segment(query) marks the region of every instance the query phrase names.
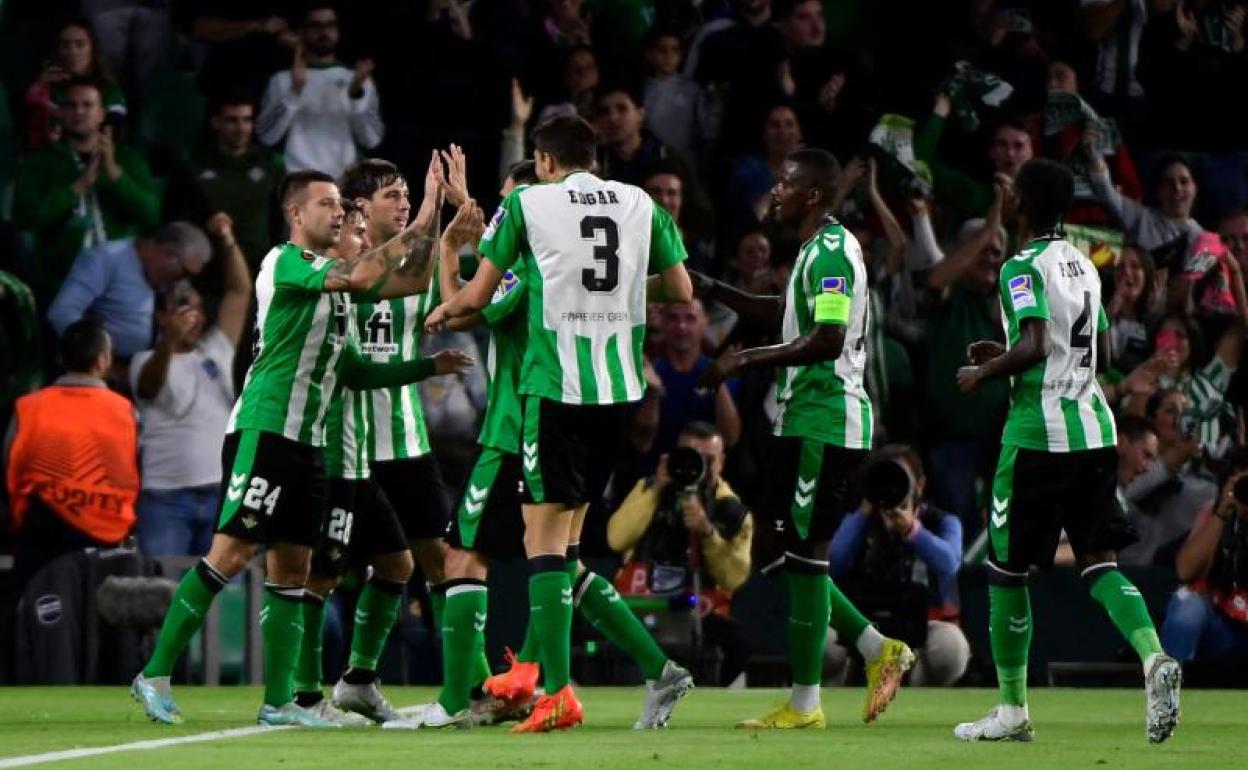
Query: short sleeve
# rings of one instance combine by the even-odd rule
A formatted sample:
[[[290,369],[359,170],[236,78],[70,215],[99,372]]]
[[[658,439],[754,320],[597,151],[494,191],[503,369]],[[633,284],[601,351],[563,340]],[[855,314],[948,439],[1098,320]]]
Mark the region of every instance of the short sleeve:
[[[1098,308],[1097,332],[1105,332],[1109,330],[1110,326],[1109,319],[1102,303]]]
[[[520,200],[521,193],[528,188],[522,187],[516,189],[504,199],[491,219],[483,234],[479,247],[479,253],[504,272],[515,264],[519,257],[526,238],[522,204]]]
[[[663,271],[686,260],[687,254],[680,232],[669,212],[658,204],[653,204],[652,224],[650,245],[649,262],[650,271],[655,273]]]
[[[808,295],[814,298],[814,323],[847,326],[850,318],[855,275],[846,253],[847,244],[838,232],[821,234],[808,248],[815,250],[805,277],[805,287]]]
[[[1006,261],[1002,267],[1000,275],[1000,285],[1003,303],[1008,313],[1018,320],[1026,318],[1037,318],[1048,321],[1050,316],[1041,275],[1034,268],[1030,260],[1015,258]]]
[[[511,315],[522,305],[524,297],[524,288],[520,270],[518,265],[515,270],[510,269],[505,272],[490,302],[481,312],[482,316],[487,324],[492,326]]]
[[[274,272],[274,287],[314,293],[322,293],[326,277],[335,261],[287,243],[278,255]]]

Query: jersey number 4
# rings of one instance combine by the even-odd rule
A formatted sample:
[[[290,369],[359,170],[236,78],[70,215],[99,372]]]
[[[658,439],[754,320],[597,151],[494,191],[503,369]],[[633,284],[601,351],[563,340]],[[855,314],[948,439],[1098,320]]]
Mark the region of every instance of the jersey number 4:
[[[1090,292],[1084,291],[1083,296],[1083,304],[1082,309],[1072,325],[1070,339],[1070,347],[1072,352],[1083,349],[1084,353],[1078,364],[1080,368],[1089,368],[1092,364],[1092,340],[1091,325],[1092,313]]]
[[[612,293],[619,285],[619,231],[617,223],[609,217],[601,216],[585,216],[580,223],[581,238],[594,241],[593,256],[596,266],[582,270],[582,283],[586,290],[596,293]],[[604,239],[604,243],[599,243],[600,237]]]

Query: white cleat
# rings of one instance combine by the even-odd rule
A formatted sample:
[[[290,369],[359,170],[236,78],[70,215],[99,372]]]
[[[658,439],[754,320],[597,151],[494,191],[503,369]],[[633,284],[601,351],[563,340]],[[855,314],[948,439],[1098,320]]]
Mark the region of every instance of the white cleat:
[[[960,723],[954,729],[955,736],[962,741],[1008,741],[1031,742],[1034,738],[1034,731],[1030,720],[1026,718],[1014,725],[1004,722],[1000,714],[1000,707],[995,707],[988,715],[975,722]]]
[[[276,707],[266,704],[261,707],[257,717],[257,722],[262,725],[277,726],[297,726],[313,728],[339,728],[343,726],[337,722],[321,718],[311,710],[299,706],[292,701],[280,707]]]
[[[322,719],[340,724],[345,727],[362,727],[371,723],[369,719],[359,714],[343,710],[334,705],[329,699],[323,698],[314,705],[306,708],[311,712]]]
[[[1146,676],[1145,684],[1147,703],[1147,738],[1152,743],[1161,743],[1168,739],[1173,733],[1180,720],[1180,691],[1182,680],[1182,671],[1178,661],[1162,653],[1156,657]]]
[[[693,678],[686,669],[669,660],[665,665],[660,677],[652,684],[647,684],[642,713],[633,726],[635,730],[644,730],[659,729],[665,727],[676,705],[694,686]]]
[[[380,724],[405,719],[391,705],[375,682],[365,685],[351,684],[339,679],[333,690],[333,702],[339,709],[355,713]]]
[[[465,729],[473,726],[473,719],[470,709],[465,709],[453,715],[447,713],[440,703],[436,701],[419,707],[412,717],[401,717],[383,722],[382,729],[405,729],[409,730],[424,729]]]

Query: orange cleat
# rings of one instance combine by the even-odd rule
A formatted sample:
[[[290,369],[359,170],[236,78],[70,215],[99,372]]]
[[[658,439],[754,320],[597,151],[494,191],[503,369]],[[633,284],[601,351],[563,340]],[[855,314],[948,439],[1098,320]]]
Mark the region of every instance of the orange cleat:
[[[527,703],[532,700],[540,673],[540,665],[535,662],[518,661],[510,648],[505,648],[505,659],[510,666],[508,671],[488,677],[483,684],[484,691],[496,698],[511,704]]]
[[[575,727],[583,722],[583,709],[569,684],[553,695],[543,696],[538,700],[531,715],[524,721],[511,729],[512,733],[541,733],[567,729]]]

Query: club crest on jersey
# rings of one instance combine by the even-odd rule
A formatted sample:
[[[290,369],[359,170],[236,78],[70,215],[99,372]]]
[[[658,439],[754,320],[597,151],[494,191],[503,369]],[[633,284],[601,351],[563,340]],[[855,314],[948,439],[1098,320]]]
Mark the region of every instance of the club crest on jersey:
[[[1031,275],[1023,275],[1009,279],[1008,286],[1012,304],[1015,310],[1036,306],[1036,299],[1034,294]]]
[[[821,289],[823,293],[839,294],[843,295],[847,295],[847,283],[845,277],[824,277],[821,282]]]
[[[495,291],[491,301],[498,302],[504,298],[520,284],[519,278],[510,270],[507,270]]]
[[[506,208],[501,204],[492,217],[489,223],[483,233],[482,240],[490,240],[504,221],[507,215]]]

